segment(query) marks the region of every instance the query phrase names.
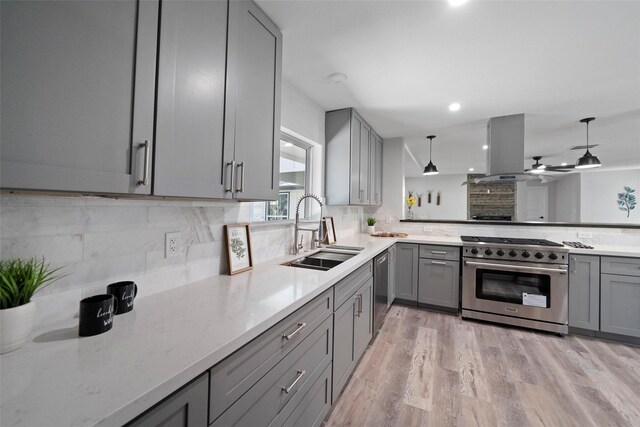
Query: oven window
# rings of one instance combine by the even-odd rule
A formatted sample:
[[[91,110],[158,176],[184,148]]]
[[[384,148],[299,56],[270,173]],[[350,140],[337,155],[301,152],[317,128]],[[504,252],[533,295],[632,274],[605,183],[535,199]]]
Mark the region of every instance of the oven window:
[[[496,270],[478,269],[476,272],[476,297],[480,299],[511,303],[521,305],[525,305],[550,308],[550,275],[513,272],[508,272]]]

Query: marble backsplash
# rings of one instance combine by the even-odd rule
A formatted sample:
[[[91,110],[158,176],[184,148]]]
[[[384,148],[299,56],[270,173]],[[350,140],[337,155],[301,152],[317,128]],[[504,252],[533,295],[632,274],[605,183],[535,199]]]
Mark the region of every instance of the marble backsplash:
[[[139,286],[139,298],[227,272],[223,225],[249,222],[249,204],[232,202],[182,201],[116,199],[91,197],[49,197],[14,195],[3,195],[0,200],[0,255],[2,259],[15,258],[43,257],[55,267],[61,266],[66,276],[39,292],[34,298],[38,307],[38,324],[53,322],[76,314],[79,300],[87,296],[104,292],[107,284],[122,280],[134,280]],[[252,252],[255,264],[279,258],[291,252],[294,234],[292,220],[287,222],[252,224],[251,229]],[[326,216],[333,216],[337,236],[347,236],[362,232],[364,223],[362,209],[357,207],[328,207],[322,212]],[[164,258],[165,233],[180,231],[182,241],[179,256]]]

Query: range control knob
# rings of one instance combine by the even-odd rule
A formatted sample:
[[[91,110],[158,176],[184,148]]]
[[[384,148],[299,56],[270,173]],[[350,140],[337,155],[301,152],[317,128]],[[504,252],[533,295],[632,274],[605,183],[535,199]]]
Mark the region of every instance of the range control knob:
[[[540,252],[538,252],[535,254],[535,258],[540,259],[542,259],[544,256],[544,254]]]
[[[530,257],[530,253],[528,251],[524,251],[522,254],[522,255],[524,258],[528,258]]]
[[[471,253],[474,255],[478,254],[478,249],[474,248],[472,250],[471,248]]]
[[[513,257],[517,256],[517,252],[515,250],[511,250],[509,253],[510,256]]]
[[[550,253],[549,256],[550,259],[553,260],[554,260],[558,259],[558,255],[554,253]]]
[[[496,252],[498,256],[502,256],[506,253],[501,249],[500,249]]]
[[[486,249],[484,253],[485,253],[485,255],[489,256],[493,254],[492,250],[490,249]]]

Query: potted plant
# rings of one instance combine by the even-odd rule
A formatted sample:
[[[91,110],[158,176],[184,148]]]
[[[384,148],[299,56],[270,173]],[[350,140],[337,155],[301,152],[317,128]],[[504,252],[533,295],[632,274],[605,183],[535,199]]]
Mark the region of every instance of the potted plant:
[[[368,217],[367,219],[368,231],[369,234],[373,234],[375,231],[375,225],[377,221],[376,218],[372,217]]]
[[[42,259],[31,258],[27,260],[20,259],[0,260],[0,355],[12,351],[23,345],[29,337],[33,327],[35,311],[35,305],[31,298],[37,290],[62,277],[54,275],[59,269],[53,269]]]

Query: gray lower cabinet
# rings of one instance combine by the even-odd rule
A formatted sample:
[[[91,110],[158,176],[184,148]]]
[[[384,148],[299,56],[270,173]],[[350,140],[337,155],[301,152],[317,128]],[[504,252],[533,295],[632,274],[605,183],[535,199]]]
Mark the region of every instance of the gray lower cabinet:
[[[207,425],[209,374],[205,373],[144,414],[127,425],[129,427],[154,427],[158,426],[169,427],[206,427]]]
[[[422,304],[457,309],[459,305],[460,265],[457,261],[426,259],[419,259],[418,302]]]
[[[393,246],[389,248],[389,270],[388,285],[387,296],[388,294],[387,306],[389,306],[394,302],[396,295],[396,255],[397,245],[393,245]]]
[[[223,167],[223,137],[227,40],[227,15],[228,3],[224,1],[168,1],[161,4],[161,18],[158,54],[157,111],[153,194],[163,196],[173,196],[215,198],[224,198]]]
[[[640,337],[640,275],[635,276],[631,276],[608,274],[601,274],[601,316],[600,323],[601,331],[611,333],[635,337]]]
[[[600,257],[588,255],[571,255],[569,259],[569,326],[589,330],[598,331],[600,328]]]
[[[283,423],[283,427],[319,427],[322,423],[324,419],[331,407],[331,380],[332,366],[330,363],[320,377],[303,398],[303,403],[299,404],[287,420]]]
[[[348,381],[350,376],[371,339],[372,335],[373,307],[373,278],[370,272],[367,276],[357,275],[359,285],[356,290],[351,286],[352,276],[356,275],[360,269],[335,286],[336,291],[342,288],[341,284],[346,283],[353,291],[339,307],[336,303],[336,309],[334,313],[334,337],[333,360],[333,384],[332,401],[335,402],[338,396]]]
[[[254,2],[241,0],[230,2],[229,12],[227,79],[226,84],[224,166],[225,196],[246,200],[276,200],[279,192],[281,74],[282,62],[282,35],[278,28],[262,11]]]
[[[42,190],[122,194],[150,194],[152,165],[156,60],[159,1],[2,1],[0,6],[2,47],[0,78],[2,82],[1,112],[1,186],[7,189]]]
[[[418,244],[406,243],[396,243],[396,276],[395,280],[396,298],[409,302],[417,303],[418,295]]]

